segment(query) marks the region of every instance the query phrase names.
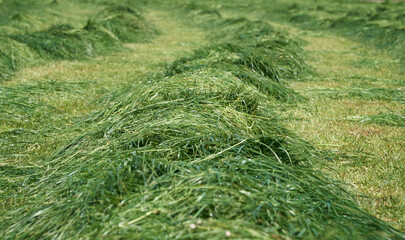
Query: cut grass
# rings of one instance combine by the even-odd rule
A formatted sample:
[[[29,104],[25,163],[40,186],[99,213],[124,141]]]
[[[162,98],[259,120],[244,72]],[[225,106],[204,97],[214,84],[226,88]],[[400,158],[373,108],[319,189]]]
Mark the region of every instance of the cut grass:
[[[20,190],[34,178],[18,170],[22,168],[42,169],[40,163],[49,157],[61,144],[65,144],[75,136],[80,135],[86,128],[86,124],[82,122],[82,118],[87,114],[100,109],[107,104],[108,98],[99,100],[103,96],[108,95],[137,81],[137,77],[153,69],[164,67],[162,63],[184,55],[190,51],[191,46],[198,44],[196,40],[200,39],[204,36],[202,32],[195,29],[180,25],[171,19],[170,15],[164,12],[153,11],[147,13],[150,20],[159,25],[164,27],[164,34],[158,36],[154,43],[128,44],[125,46],[133,50],[98,57],[89,61],[61,61],[45,63],[39,66],[31,67],[19,71],[11,81],[2,82],[6,89],[2,91],[4,97],[1,101],[3,114],[0,124],[1,139],[0,143],[2,150],[0,167],[2,172],[1,180],[2,184],[1,192],[3,201],[0,211],[4,212],[9,206],[21,204],[25,199],[12,194]],[[32,118],[31,114],[36,114],[37,118]],[[13,102],[18,102],[17,106],[12,105]]]
[[[342,184],[313,169],[313,165],[325,159],[312,146],[282,126],[285,120],[278,117],[277,112],[292,102],[302,104],[301,96],[286,86],[286,82],[296,80],[305,72],[298,43],[269,27],[266,23],[242,19],[223,19],[215,10],[194,6],[194,11],[201,17],[181,15],[188,21],[206,28],[226,29],[228,36],[211,38],[213,44],[175,62],[162,71],[154,70],[148,75],[135,79],[139,74],[156,67],[155,63],[176,59],[193,43],[183,44],[176,34],[158,39],[167,42],[149,45],[126,45],[137,50],[138,61],[128,53],[100,57],[90,62],[60,62],[52,73],[42,67],[28,69],[7,85],[19,93],[21,89],[26,89],[47,103],[57,104],[60,94],[67,94],[66,110],[82,116],[87,110],[75,106],[74,99],[85,106],[92,103],[87,112],[100,108],[99,112],[87,116],[84,123],[75,123],[71,125],[75,130],[51,131],[55,135],[72,138],[70,143],[56,144],[58,151],[49,150],[31,166],[19,167],[7,163],[1,172],[9,176],[3,184],[7,186],[5,208],[1,214],[0,237],[19,238],[147,238],[222,239],[226,237],[252,239],[327,238],[334,239],[354,237],[367,239],[404,238],[402,234],[359,209]],[[394,216],[401,208],[398,192],[387,198],[395,206],[388,216]],[[39,69],[40,83],[34,84],[27,77]],[[198,40],[202,33],[182,31],[192,41]],[[55,83],[45,80],[56,76],[67,83]],[[97,103],[90,101],[102,95],[105,103]],[[125,72],[110,69],[111,66],[125,67]],[[101,93],[94,92],[86,84],[94,85]],[[177,48],[167,53],[162,46]],[[170,26],[160,15],[161,25]],[[280,60],[276,57],[298,53]],[[31,131],[34,141],[39,132]],[[10,131],[10,136],[17,136],[18,131]],[[77,77],[95,82],[77,81]],[[17,188],[17,195],[7,190]],[[126,90],[119,90],[118,81]],[[153,55],[144,49],[153,49]],[[375,187],[381,178],[376,177]],[[318,104],[326,101],[320,97]]]
[[[28,61],[34,59],[35,55],[28,47],[24,45],[5,37],[0,37],[0,44],[2,47],[0,50],[0,81],[3,79],[8,79],[13,76],[15,71],[17,71],[20,66],[24,64]]]
[[[333,176],[356,185],[354,189],[372,197],[368,198],[360,198],[362,207],[400,229],[404,230],[404,215],[405,209],[403,203],[405,188],[401,183],[405,182],[403,168],[404,155],[403,128],[394,126],[348,122],[347,117],[354,116],[373,116],[381,112],[392,111],[396,113],[403,113],[403,103],[391,99],[401,99],[395,96],[402,95],[404,85],[403,64],[399,61],[404,49],[401,43],[383,46],[384,41],[399,41],[404,36],[380,35],[383,31],[403,28],[403,20],[389,20],[390,17],[403,13],[403,4],[388,3],[388,13],[378,12],[379,16],[387,19],[373,21],[369,26],[364,26],[367,12],[372,13],[385,5],[380,3],[368,3],[357,1],[297,1],[291,0],[272,2],[254,1],[254,4],[235,0],[237,1],[221,1],[221,5],[214,1],[198,2],[202,6],[211,6],[223,16],[244,17],[253,20],[270,20],[270,23],[304,39],[308,44],[304,47],[306,54],[306,61],[312,68],[315,74],[301,77],[292,82],[292,88],[308,98],[308,102],[294,109],[289,106],[280,108],[279,114],[286,119],[289,128],[294,129],[321,149],[338,151],[337,161],[330,165],[337,170],[332,172]],[[352,22],[353,17],[344,18],[345,25],[327,28],[334,19],[346,17],[348,9],[365,12],[357,18],[363,18],[359,24]],[[335,88],[334,94],[341,94],[340,99],[330,99],[316,94],[306,95],[313,88]],[[292,24],[290,20],[293,13],[308,14],[308,22]],[[383,89],[387,96],[376,97],[374,93],[361,94],[362,89]],[[316,19],[331,19],[324,25],[314,25]],[[350,97],[343,93],[352,89],[356,88],[355,97]],[[375,30],[377,34],[365,35],[368,31]],[[391,100],[372,100],[370,99],[382,98]],[[370,100],[361,99],[363,95]],[[390,96],[391,89],[395,95]],[[353,158],[343,158],[348,155]],[[342,31],[349,27],[349,31]],[[377,51],[376,47],[384,51]],[[403,31],[397,32],[403,35]],[[365,149],[368,154],[364,154]]]
[[[381,125],[403,126],[405,126],[405,116],[402,114],[398,114],[391,112],[386,113],[382,112],[379,113],[375,115],[360,116],[362,117],[355,116],[348,118],[349,120],[362,122],[363,123],[375,123]]]
[[[52,4],[52,1],[46,0],[28,0],[24,1],[6,0],[0,3],[0,32],[9,35],[15,35],[40,31],[48,28],[57,23],[60,24],[71,24],[76,28],[81,27],[87,20],[90,17],[96,16],[98,12],[103,9],[103,4],[99,1],[79,1],[75,0],[69,1],[60,1],[56,4]],[[66,11],[67,8],[71,11]]]
[[[405,7],[405,2],[402,1],[398,2],[387,1],[378,3],[365,1],[332,1],[328,0],[308,1],[303,1],[291,0],[266,2],[259,0],[254,0],[248,3],[241,0],[225,0],[218,4],[213,0],[209,0],[198,4],[205,7],[210,6],[225,16],[248,16],[252,19],[268,20],[281,23],[289,22],[302,29],[327,31],[335,35],[343,36],[378,48],[389,53],[393,56],[392,60],[401,65],[402,73],[404,69],[404,41],[405,35],[404,28],[405,24],[403,14]],[[191,4],[197,5],[196,2],[191,0]]]
[[[105,51],[110,51],[113,49],[117,49],[119,45],[117,41],[115,41],[114,37],[105,32],[99,32],[93,35],[91,31],[87,31],[87,26],[83,29],[76,29],[68,24],[63,24],[61,25],[55,25],[46,30],[29,34],[11,36],[12,39],[26,45],[34,51],[38,53],[38,55],[44,58],[49,57],[56,59],[82,59],[88,56],[94,56]]]
[[[122,86],[112,87],[114,79],[105,80],[107,69],[112,64],[105,61],[101,64],[93,63],[66,62],[61,63],[44,63],[50,58],[58,58],[62,59],[82,57],[79,46],[83,36],[77,33],[75,29],[65,34],[63,28],[46,30],[42,39],[37,36],[38,32],[28,33],[24,36],[35,35],[31,46],[39,51],[30,50],[25,44],[21,44],[6,37],[3,43],[8,47],[2,50],[4,59],[8,61],[3,66],[12,67],[5,78],[10,79],[22,65],[31,65],[29,62],[39,58],[41,51],[44,56],[43,66],[33,67],[27,70],[25,74],[19,75],[11,81],[2,83],[0,94],[0,132],[1,166],[2,198],[6,199],[2,204],[2,208],[21,201],[19,197],[10,199],[11,196],[25,185],[31,182],[31,174],[26,174],[18,169],[39,169],[39,160],[44,159],[62,143],[67,141],[84,130],[86,126],[78,121],[83,115],[101,108],[102,104],[96,100],[109,91],[113,91]],[[140,37],[139,42],[145,41],[145,37],[155,30],[147,31],[141,34],[139,29],[135,29]],[[64,65],[69,65],[73,68],[68,72],[59,72],[55,70]],[[95,74],[97,70],[93,66],[104,67],[106,71]],[[50,35],[57,35],[56,39],[49,41]],[[86,66],[89,71],[83,72],[83,66]],[[76,76],[71,75],[75,67]],[[89,79],[89,74],[93,74],[92,79]],[[53,71],[53,75],[49,74],[49,70]],[[20,55],[26,51],[25,56]],[[81,68],[76,68],[80,64]],[[68,36],[73,39],[66,38]]]
[[[311,145],[284,128],[279,118],[275,116],[275,107],[286,100],[279,96],[286,87],[282,80],[294,77],[295,59],[277,62],[261,64],[263,56],[253,50],[250,42],[235,42],[237,51],[225,52],[226,59],[236,55],[235,59],[225,60],[218,53],[201,55],[202,49],[190,57],[168,66],[165,72],[154,72],[141,78],[139,82],[109,98],[109,106],[87,118],[88,126],[85,133],[59,149],[52,157],[43,160],[42,176],[40,180],[22,189],[19,194],[27,198],[25,202],[2,215],[0,228],[4,237],[13,238],[101,238],[201,238],[220,239],[227,235],[237,238],[331,238],[335,236],[380,239],[385,237],[402,238],[402,234],[359,209],[340,183],[326,177],[311,166],[320,160],[317,152]],[[294,41],[283,41],[272,43],[274,53],[287,48]],[[258,29],[265,24],[245,20],[245,24],[258,25]],[[256,81],[273,83],[265,88]],[[272,38],[272,30],[262,36]],[[252,80],[246,81],[242,76],[249,76]],[[299,96],[296,92],[287,91],[291,95]],[[241,61],[241,55],[251,62]],[[217,43],[208,49],[216,50]],[[213,22],[211,27],[217,27],[218,22]],[[216,19],[221,23],[227,20]]]
[[[342,88],[338,89],[328,88],[320,89],[312,88],[305,91],[307,94],[319,96],[323,96],[335,99],[350,98],[356,98],[366,100],[379,100],[392,101],[405,102],[405,90],[397,89],[375,88],[369,88],[371,89],[363,88]]]
[[[88,16],[87,24],[83,24],[80,28],[75,27],[69,23],[52,25],[44,30],[14,34],[3,35],[4,41],[0,41],[1,46],[10,50],[2,50],[0,56],[0,80],[7,80],[10,76],[27,62],[32,61],[33,55],[28,52],[26,46],[39,57],[45,59],[49,58],[58,60],[65,59],[84,59],[95,56],[118,50],[123,48],[122,43],[147,41],[157,33],[155,29],[148,23],[134,10],[128,5],[123,5],[112,3],[105,3],[104,9],[92,20],[92,16]],[[9,44],[15,41],[22,44]]]
[[[357,43],[341,39],[337,40],[329,34],[302,32],[308,43],[305,47],[309,55],[309,64],[318,71],[318,76],[313,76],[302,81],[292,83],[293,88],[310,99],[307,106],[303,104],[295,111],[296,117],[288,126],[297,130],[300,134],[320,148],[327,150],[333,150],[339,153],[331,164],[334,169],[331,173],[339,179],[353,184],[353,188],[366,196],[359,197],[362,206],[376,216],[385,220],[403,230],[404,223],[403,214],[405,210],[402,199],[404,198],[404,173],[403,164],[404,158],[403,137],[405,133],[397,121],[398,113],[403,112],[403,100],[402,77],[399,67],[395,64],[385,66],[378,70],[370,68],[351,68],[339,67],[352,61],[359,55],[364,55],[364,49]],[[389,62],[390,58],[380,52],[370,49],[368,55],[371,61]],[[354,116],[358,116],[366,122],[355,122],[350,119]],[[328,48],[323,48],[318,46],[333,46],[334,52],[330,52]],[[338,54],[349,50],[352,51],[350,55]],[[320,88],[324,89],[327,93],[316,91]],[[387,111],[396,112],[391,116]],[[375,122],[377,124],[365,124]],[[352,156],[346,159],[346,155]]]

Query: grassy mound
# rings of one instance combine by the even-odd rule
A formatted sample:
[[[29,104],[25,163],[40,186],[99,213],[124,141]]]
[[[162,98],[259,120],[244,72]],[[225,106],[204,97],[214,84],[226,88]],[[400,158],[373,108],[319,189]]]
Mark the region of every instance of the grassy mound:
[[[18,69],[18,67],[22,65],[26,62],[33,59],[35,56],[29,48],[24,45],[5,37],[0,37],[0,79],[7,79],[12,76],[14,72]]]
[[[291,68],[277,61],[271,61],[273,55],[278,55],[265,47],[258,46],[254,47],[241,44],[224,43],[197,50],[192,57],[180,59],[175,62],[167,69],[166,74],[171,76],[192,70],[203,69],[208,67],[213,68],[217,68],[228,71],[233,73],[236,78],[239,78],[246,83],[253,85],[263,93],[269,96],[286,101],[304,100],[305,99],[286,86],[283,77],[287,76],[291,77],[291,73],[295,66]],[[290,64],[294,65],[295,62]]]
[[[7,35],[3,36],[4,41],[0,41],[0,47],[9,48],[8,42],[17,42],[21,44],[11,46],[12,52],[9,50],[2,50],[1,54],[0,71],[1,69],[0,80],[7,79],[15,71],[26,62],[29,62],[30,58],[27,58],[24,47],[28,47],[31,51],[36,53],[39,57],[47,59],[85,59],[86,57],[99,55],[123,48],[122,42],[141,42],[149,40],[156,32],[151,25],[129,6],[112,3],[105,3],[103,8],[93,20],[89,19],[84,27],[80,28],[75,27],[69,23],[53,25],[44,30]],[[17,58],[13,56],[18,54]],[[18,59],[18,62],[13,59]]]
[[[303,51],[300,46],[301,41],[297,39],[293,39],[284,32],[278,31],[268,24],[262,21],[254,21],[244,18],[223,18],[219,12],[206,7],[193,4],[185,6],[186,11],[193,22],[206,29],[210,32],[212,41],[218,43],[198,51],[189,59],[183,59],[179,61],[184,62],[199,58],[213,59],[214,64],[221,62],[221,67],[227,67],[227,69],[238,67],[245,67],[253,72],[280,82],[284,82],[294,79],[310,70],[304,62],[302,58]],[[214,31],[211,27],[215,25]]]
[[[366,43],[386,51],[391,55],[401,62],[401,66],[404,70],[404,63],[405,21],[404,13],[405,11],[405,2],[401,1],[387,1],[378,3],[370,1],[352,1],[348,0],[340,1],[321,0],[313,1],[298,1],[294,0],[278,1],[263,1],[255,0],[248,2],[240,0],[222,0],[220,5],[217,1],[209,0],[203,2],[199,1],[189,0],[190,6],[188,11],[201,10],[201,14],[205,17],[207,22],[212,21],[217,18],[219,11],[225,15],[238,16],[234,13],[242,13],[254,19],[259,19],[263,21],[268,19],[274,22],[280,22],[284,23],[287,21],[301,28],[312,30],[330,31],[352,39]]]
[[[64,103],[69,96],[76,96],[76,100],[80,96],[86,97],[82,89],[93,85],[90,81],[80,82],[67,82],[48,81],[41,79],[37,83],[23,84],[16,86],[0,86],[0,150],[1,154],[0,175],[0,212],[3,212],[8,206],[20,201],[20,199],[12,195],[19,191],[25,185],[36,181],[41,174],[41,167],[35,159],[40,159],[47,156],[47,152],[42,146],[48,147],[50,152],[54,151],[59,142],[67,141],[72,138],[69,133],[76,131],[76,128],[80,128],[81,123],[72,124],[77,118],[69,110],[65,108]],[[48,99],[57,99],[57,103],[50,101]],[[63,135],[59,134],[63,130]]]
[[[111,106],[85,119],[89,124],[88,132],[57,151],[54,155],[43,161],[42,176],[37,182],[27,185],[16,197],[26,197],[26,201],[0,216],[0,237],[20,239],[29,238],[58,238],[211,239],[235,238],[240,239],[268,239],[313,238],[344,239],[351,237],[368,239],[401,238],[400,233],[359,209],[341,185],[312,168],[313,164],[321,159],[311,145],[284,128],[272,109],[286,99],[299,98],[297,93],[287,89],[282,79],[293,76],[296,60],[290,57],[282,61],[265,61],[267,57],[288,50],[292,41],[287,39],[267,45],[260,52],[261,46],[256,44],[262,38],[271,38],[273,31],[267,31],[253,42],[234,39],[220,40],[210,48],[197,50],[190,58],[180,59],[168,67],[166,73],[158,72],[146,76],[131,88],[110,98]],[[228,22],[215,20],[211,26],[220,27]],[[259,28],[263,23],[245,22]]]
[[[157,33],[157,30],[155,29],[148,23],[145,20],[139,12],[127,5],[111,4],[107,9],[101,13],[97,20],[96,20],[100,27],[102,27],[113,33],[116,38],[123,42],[143,42],[148,40]]]
[[[144,20],[135,11],[128,7],[119,7],[113,8],[108,7],[107,11],[103,11],[100,18],[94,21],[89,20],[83,29],[76,29],[72,26],[68,24],[55,25],[44,31],[34,32],[30,34],[17,35],[11,36],[11,38],[25,44],[32,49],[44,57],[49,56],[58,59],[79,59],[88,56],[92,56],[110,51],[119,47],[121,42],[130,42],[139,41],[139,35],[146,36],[148,32],[148,26]]]
[[[93,56],[110,50],[118,47],[118,44],[110,34],[99,31],[97,34],[81,29],[74,29],[70,24],[64,24],[60,25],[56,25],[44,31],[36,32],[29,34],[11,36],[12,39],[26,45],[34,51],[38,53],[39,56],[44,57],[50,57],[56,59],[80,59],[89,56]]]
[[[0,2],[0,33],[12,34],[18,32],[22,32],[30,30],[37,29],[45,22],[45,18],[50,19],[48,18],[52,18],[46,14],[36,14],[38,9],[42,9],[44,10],[50,7],[49,1],[41,0],[36,1],[32,0],[22,1],[9,0]]]
[[[380,48],[388,51],[402,61],[402,67],[405,66],[404,52],[405,46],[405,19],[404,15],[405,5],[403,1],[396,3],[388,1],[383,3],[373,3],[355,2],[349,1],[344,3],[339,7],[327,1],[323,1],[312,5],[307,3],[297,5],[289,10],[292,22],[298,23],[302,26],[314,29],[331,29],[337,31],[346,36],[350,36],[369,43]]]

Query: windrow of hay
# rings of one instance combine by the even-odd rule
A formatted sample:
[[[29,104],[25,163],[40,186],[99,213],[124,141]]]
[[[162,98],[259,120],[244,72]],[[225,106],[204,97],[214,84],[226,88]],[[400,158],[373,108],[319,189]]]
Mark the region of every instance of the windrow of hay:
[[[12,76],[14,72],[18,69],[18,67],[31,60],[34,59],[35,55],[28,47],[23,44],[21,44],[6,37],[0,37],[0,80],[7,79]]]
[[[394,58],[398,61],[403,70],[405,67],[404,51],[405,43],[405,1],[387,1],[377,2],[345,0],[341,1],[320,0],[314,1],[301,1],[297,0],[279,1],[271,1],[253,0],[248,3],[242,0],[222,0],[220,4],[214,0],[199,1],[191,0],[187,0],[190,5],[189,10],[195,10],[210,6],[216,9],[204,9],[204,14],[208,15],[219,11],[228,15],[233,15],[238,12],[256,19],[267,20],[284,23],[287,21],[302,29],[327,31],[333,33],[337,33],[345,37],[349,37],[353,39],[388,52]],[[212,21],[211,17],[208,21]]]
[[[289,15],[291,21],[310,28],[317,29],[329,29],[339,31],[343,36],[350,36],[364,41],[387,51],[401,61],[402,68],[405,68],[405,13],[405,2],[394,2],[388,1],[381,3],[359,2],[348,1],[344,3],[337,3],[341,6],[334,5],[328,1],[320,2],[313,4],[303,4],[297,3],[290,8]]]
[[[3,35],[0,40],[0,45],[1,49],[0,56],[0,81],[7,79],[20,67],[34,58],[32,52],[38,57],[48,59],[84,59],[90,56],[94,56],[123,48],[122,43],[129,42],[141,42],[149,40],[153,35],[157,33],[150,24],[146,22],[138,12],[132,9],[130,5],[123,5],[115,3],[104,3],[104,9],[94,19],[90,18],[85,26],[81,28],[77,28],[68,23],[59,24],[53,25],[44,30],[25,33],[20,33],[8,35]]]
[[[71,81],[67,82],[42,79],[35,83],[23,84],[15,86],[0,86],[0,197],[0,214],[11,205],[24,199],[12,197],[23,185],[37,180],[41,173],[40,171],[41,167],[35,159],[41,159],[41,156],[46,156],[46,148],[53,152],[59,142],[65,142],[72,138],[71,135],[75,132],[80,132],[83,127],[78,123],[74,125],[72,124],[78,117],[59,104],[48,100],[49,98],[56,99],[63,104],[67,97],[73,96],[77,99],[89,97],[84,94],[86,88],[92,87],[93,83],[90,81]]]
[[[37,182],[28,185],[15,197],[26,197],[27,201],[0,216],[0,237],[8,239],[78,239],[108,238],[113,239],[221,239],[228,237],[240,239],[274,239],[309,238],[346,239],[354,236],[358,239],[401,239],[399,232],[359,209],[341,185],[313,169],[312,164],[321,160],[312,146],[284,128],[272,109],[281,102],[300,100],[298,94],[287,88],[282,80],[295,75],[296,58],[287,58],[281,61],[269,61],[266,57],[287,50],[294,42],[279,35],[280,41],[271,41],[260,50],[262,39],[274,39],[275,32],[269,30],[261,36],[251,36],[250,41],[239,41],[237,29],[250,25],[260,30],[264,23],[246,21],[236,24],[228,18],[210,23],[212,28],[230,27],[229,33],[236,38],[219,39],[217,44],[196,51],[190,58],[180,59],[169,66],[165,72],[150,73],[127,90],[110,98],[111,104],[108,108],[90,116],[86,120],[90,125],[88,132],[62,148],[44,162],[42,177]]]
[[[262,76],[272,79],[274,81],[255,81],[255,84],[273,84],[275,82],[282,84],[295,79],[300,75],[310,71],[309,67],[305,64],[302,58],[303,51],[299,44],[303,43],[298,39],[294,39],[286,34],[286,32],[278,31],[268,24],[262,21],[252,21],[245,18],[223,18],[219,12],[206,7],[190,4],[185,7],[186,11],[195,24],[205,29],[211,33],[210,39],[216,43],[203,49],[197,50],[192,57],[180,59],[174,63],[171,70],[178,74],[182,69],[175,64],[179,64],[187,69],[188,65],[186,62],[200,59],[199,64],[195,64],[195,67],[204,67],[214,65],[235,72],[237,76],[246,79],[251,79],[252,74],[249,72],[244,72],[243,69],[247,69],[256,74],[256,78]],[[275,85],[268,88],[274,89]],[[295,97],[303,98],[295,94]],[[212,30],[212,25],[216,26]],[[260,87],[267,88],[263,85]]]

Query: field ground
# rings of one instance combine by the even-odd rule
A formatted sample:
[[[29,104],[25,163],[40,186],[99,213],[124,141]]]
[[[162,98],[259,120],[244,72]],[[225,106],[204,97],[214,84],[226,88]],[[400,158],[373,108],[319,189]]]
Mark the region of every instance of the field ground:
[[[370,89],[379,88],[402,89],[399,85],[403,76],[398,69],[395,62],[385,54],[356,42],[334,35],[311,32],[303,32],[301,36],[309,43],[304,48],[308,54],[308,62],[319,75],[305,81],[292,83],[291,87],[309,98],[309,102],[295,109],[296,120],[289,122],[288,126],[322,149],[335,151],[343,156],[330,162],[332,173],[335,177],[352,185],[354,190],[365,195],[359,199],[364,209],[368,209],[373,214],[403,229],[404,223],[405,201],[403,175],[405,171],[403,163],[405,154],[404,141],[405,129],[401,126],[361,122],[362,117],[375,115],[386,112],[393,112],[400,113],[404,111],[403,102],[374,99],[350,98],[333,99],[322,94],[322,90],[346,92],[349,88],[366,92]]]
[[[293,39],[302,39],[303,57],[308,66],[308,72],[288,81],[287,85],[308,100],[289,103],[281,103],[274,110],[281,119],[282,125],[313,145],[327,155],[327,161],[323,161],[315,167],[326,175],[345,183],[351,193],[355,195],[361,209],[401,231],[405,231],[405,83],[403,64],[390,48],[384,48],[358,38],[343,34],[338,30],[329,30],[305,26],[284,18],[274,21],[271,17],[265,18],[246,9],[238,12],[225,0],[223,6],[207,1],[206,6],[215,6],[224,18],[243,17],[253,20],[261,19],[275,28],[285,32]],[[0,83],[0,127],[0,213],[7,221],[10,209],[21,209],[32,200],[26,195],[27,187],[52,178],[45,177],[52,168],[58,169],[57,161],[65,161],[56,153],[70,150],[72,140],[84,135],[98,124],[85,119],[95,119],[98,112],[112,108],[111,103],[131,89],[135,91],[153,73],[158,74],[167,70],[173,61],[192,55],[194,50],[213,44],[212,31],[198,20],[191,20],[180,11],[163,4],[141,4],[143,18],[160,32],[147,41],[137,42],[124,42],[122,48],[85,59],[52,59],[42,58],[22,66],[8,79]],[[47,233],[27,228],[18,233],[14,225],[10,226],[0,224],[0,231],[7,228],[7,236],[0,233],[0,238],[22,238],[32,231],[39,236],[52,239],[51,230]],[[78,152],[73,154],[79,156],[87,151],[93,154],[104,147],[79,145]],[[123,213],[113,210],[107,226],[120,216],[124,220],[130,209]],[[268,236],[253,226],[248,233],[257,238]],[[65,17],[78,24],[84,22],[86,18],[79,15]],[[288,233],[279,231],[279,235],[269,235],[275,239],[288,239]],[[199,238],[204,235],[187,235],[176,228],[178,236]],[[213,155],[218,155],[244,143],[242,141]],[[90,11],[83,10],[83,16],[94,15],[99,8]],[[125,192],[112,201],[124,201]],[[143,221],[147,213],[129,222]],[[210,231],[221,231],[211,225],[207,225]],[[130,180],[122,178],[123,189]],[[115,140],[109,140],[105,145],[113,146]],[[63,228],[54,228],[61,232],[59,237],[63,238]],[[173,229],[164,224],[165,232]],[[67,230],[68,238],[76,237]],[[35,202],[30,207],[38,208]],[[98,211],[95,207],[87,211]],[[66,228],[74,223],[68,222]],[[60,200],[51,199],[56,203]]]

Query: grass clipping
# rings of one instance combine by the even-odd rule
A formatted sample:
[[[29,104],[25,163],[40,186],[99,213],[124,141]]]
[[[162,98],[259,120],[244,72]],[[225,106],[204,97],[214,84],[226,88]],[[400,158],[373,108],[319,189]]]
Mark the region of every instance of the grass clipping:
[[[283,102],[300,100],[299,96],[285,86],[282,79],[292,75],[296,66],[292,61],[272,63],[266,60],[270,53],[281,53],[294,43],[290,38],[285,45],[274,40],[284,40],[274,30],[260,36],[252,35],[249,41],[238,41],[236,29],[242,26],[263,24],[246,20],[226,23],[218,16],[217,23],[225,24],[235,30],[228,32],[236,37],[231,45],[218,40],[218,44],[195,52],[190,58],[180,60],[169,66],[166,72],[150,74],[124,93],[111,97],[111,106],[87,119],[92,125],[87,134],[78,137],[45,162],[43,175],[34,183],[27,186],[18,196],[28,196],[27,201],[0,216],[0,237],[15,239],[36,238],[49,239],[104,238],[115,239],[222,239],[227,237],[241,239],[280,239],[305,238],[346,239],[350,237],[369,239],[401,238],[400,233],[358,208],[351,198],[337,182],[325,177],[310,166],[319,159],[310,145],[282,127],[272,110],[274,106]],[[264,39],[271,44],[266,47],[267,51],[256,51]]]
[[[342,2],[319,1],[314,3],[306,2],[298,2],[292,5],[288,8],[285,7],[279,11],[285,12],[285,16],[289,17],[291,21],[313,29],[328,29],[337,30],[345,36],[350,36],[362,41],[365,41],[381,49],[386,50],[390,53],[391,57],[396,58],[399,63],[402,70],[405,69],[405,56],[404,52],[405,46],[405,13],[405,1],[381,1],[381,3],[375,3],[372,1],[350,1]]]
[[[95,19],[89,19],[83,28],[76,28],[69,24],[59,24],[53,25],[46,29],[39,31],[1,36],[0,43],[0,81],[9,79],[19,68],[23,67],[26,63],[33,62],[34,57],[38,58],[58,60],[65,60],[84,59],[113,51],[119,50],[123,48],[122,43],[135,42],[144,42],[150,40],[157,32],[139,13],[129,6],[112,3],[105,3],[104,10],[101,11]]]

